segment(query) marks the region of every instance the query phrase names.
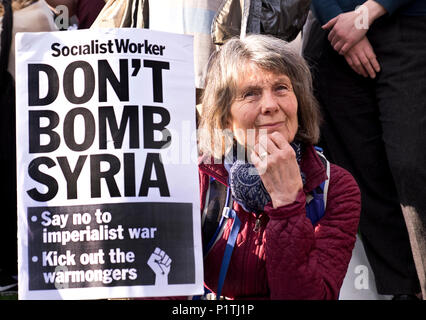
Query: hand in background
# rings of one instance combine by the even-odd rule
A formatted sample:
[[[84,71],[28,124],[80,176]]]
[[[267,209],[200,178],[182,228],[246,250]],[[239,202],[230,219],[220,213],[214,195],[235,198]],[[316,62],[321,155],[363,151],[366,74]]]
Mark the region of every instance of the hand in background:
[[[347,53],[349,49],[353,47],[357,43],[365,36],[369,28],[375,20],[387,12],[385,8],[380,4],[373,0],[367,0],[363,5],[352,11],[340,14],[326,23],[322,28],[330,31],[328,39],[333,47],[339,54],[343,55]]]
[[[340,54],[344,54],[358,42],[364,37],[368,29],[360,27],[356,22],[358,18],[360,13],[354,11],[343,13],[332,19],[322,26],[323,29],[330,30],[328,38],[333,48]]]
[[[349,65],[356,73],[365,77],[369,77],[373,79],[376,77],[376,73],[380,71],[380,66],[378,62],[372,46],[365,35],[362,39],[351,48],[349,50],[344,56],[346,60]]]

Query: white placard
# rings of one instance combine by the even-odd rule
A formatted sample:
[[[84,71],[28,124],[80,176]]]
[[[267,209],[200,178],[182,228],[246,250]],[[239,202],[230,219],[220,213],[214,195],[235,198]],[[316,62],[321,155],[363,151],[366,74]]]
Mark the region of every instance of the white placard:
[[[203,277],[195,117],[195,96],[193,62],[193,40],[191,36],[137,29],[106,29],[17,34],[16,39],[17,153],[19,271],[19,299],[83,299],[193,295],[203,293]]]

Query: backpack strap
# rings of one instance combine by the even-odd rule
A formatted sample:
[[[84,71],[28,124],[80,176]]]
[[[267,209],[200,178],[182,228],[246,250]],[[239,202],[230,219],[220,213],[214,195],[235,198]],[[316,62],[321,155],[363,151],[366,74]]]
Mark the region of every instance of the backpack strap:
[[[330,176],[330,163],[323,153],[322,149],[318,147],[314,147],[317,149],[317,154],[318,154],[326,169],[326,171],[327,179],[324,181],[322,186],[323,192],[324,209],[326,209],[327,201],[328,190],[329,186]]]
[[[204,257],[206,257],[214,245],[221,237],[225,228],[226,222],[229,217],[228,212],[229,208],[232,208],[232,196],[230,192],[230,189],[218,181],[211,177],[206,195],[205,203],[202,216],[202,231],[203,239],[205,244],[203,248]]]
[[[202,230],[204,234],[211,232],[212,229],[208,230],[208,224],[215,226],[216,228],[212,236],[204,235],[205,242],[208,238],[210,241],[203,247],[204,258],[207,256],[211,249],[221,237],[228,220],[229,219],[233,219],[231,230],[230,234],[228,238],[220,270],[218,282],[218,287],[216,293],[216,300],[220,299],[223,286],[233,251],[240,228],[241,224],[236,212],[233,209],[233,202],[230,186],[225,186],[211,177],[206,196],[205,207],[202,216]],[[225,201],[219,201],[223,198],[225,191],[226,193]],[[199,299],[198,296],[192,299]],[[219,205],[223,202],[223,206]],[[221,213],[219,217],[218,213]]]
[[[321,148],[315,147],[316,151],[326,170],[327,179],[320,184],[320,185],[307,195],[306,200],[306,213],[311,222],[314,227],[324,215],[326,210],[328,190],[329,185],[330,169],[330,163],[323,154]]]
[[[233,219],[233,223],[231,229],[230,235],[229,235],[224,255],[221,266],[219,275],[218,286],[216,296],[216,300],[220,299],[223,286],[231,258],[232,254],[240,228],[241,224],[236,212],[232,208],[228,208],[229,210],[227,211],[228,217]],[[230,187],[227,188],[230,189]]]

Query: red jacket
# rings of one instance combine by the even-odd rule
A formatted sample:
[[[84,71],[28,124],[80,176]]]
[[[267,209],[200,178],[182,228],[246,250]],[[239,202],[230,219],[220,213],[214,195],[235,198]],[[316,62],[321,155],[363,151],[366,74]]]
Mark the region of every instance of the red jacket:
[[[305,206],[306,202],[306,194],[318,186],[325,180],[326,172],[323,164],[313,147],[307,147],[301,160],[301,170],[306,174],[306,183],[294,203],[275,209],[268,204],[261,216],[262,226],[259,232],[253,231],[256,218],[254,213],[248,213],[238,204],[234,202],[234,209],[242,222],[221,295],[237,299],[337,299],[352,253],[356,237],[360,212],[360,192],[355,180],[347,171],[335,165],[331,165],[326,212],[315,228],[306,216]],[[221,263],[232,223],[230,218],[222,235],[205,259],[204,267],[205,283],[212,291],[216,292]],[[199,168],[200,175],[201,209],[203,207],[210,176],[227,185],[228,173],[222,165],[200,163]]]

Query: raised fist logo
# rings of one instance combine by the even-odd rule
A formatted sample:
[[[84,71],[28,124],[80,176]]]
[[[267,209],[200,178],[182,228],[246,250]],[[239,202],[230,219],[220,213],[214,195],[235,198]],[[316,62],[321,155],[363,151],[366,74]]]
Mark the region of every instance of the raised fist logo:
[[[168,275],[170,271],[172,259],[167,255],[164,251],[157,247],[151,255],[147,262],[149,266],[154,272],[156,276],[155,285],[168,285]]]

